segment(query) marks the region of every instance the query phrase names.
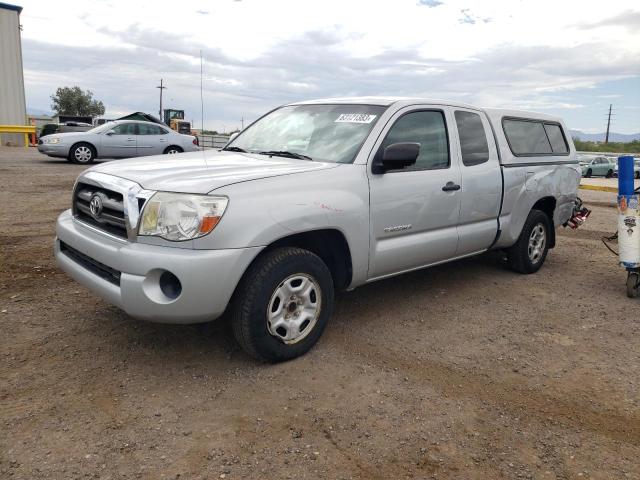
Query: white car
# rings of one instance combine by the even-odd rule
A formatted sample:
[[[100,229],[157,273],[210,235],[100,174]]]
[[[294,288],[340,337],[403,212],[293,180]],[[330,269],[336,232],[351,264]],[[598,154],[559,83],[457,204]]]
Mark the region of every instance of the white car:
[[[151,122],[123,120],[118,120],[101,125],[85,132],[72,132],[48,135],[39,139],[38,150],[42,153],[52,157],[67,158],[71,163],[86,164],[92,163],[96,158],[125,158],[164,154],[174,154],[199,150],[198,141],[195,136],[180,134],[170,129],[166,126]]]

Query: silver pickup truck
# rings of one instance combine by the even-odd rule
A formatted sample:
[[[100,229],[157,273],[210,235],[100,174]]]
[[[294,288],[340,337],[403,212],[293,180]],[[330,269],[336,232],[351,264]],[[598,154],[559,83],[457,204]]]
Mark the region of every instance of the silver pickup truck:
[[[555,227],[566,223],[574,212],[581,173],[574,146],[561,119],[537,113],[477,108],[466,104],[419,99],[345,98],[294,103],[272,110],[244,130],[223,149],[112,162],[92,167],[80,175],[73,190],[72,207],[60,215],[56,228],[55,255],[60,266],[75,279],[135,318],[168,323],[194,323],[212,320],[228,310],[237,341],[251,355],[265,361],[282,361],[304,354],[319,339],[331,316],[335,293],[406,272],[498,249],[505,250],[511,269],[525,274],[538,271],[555,242]]]

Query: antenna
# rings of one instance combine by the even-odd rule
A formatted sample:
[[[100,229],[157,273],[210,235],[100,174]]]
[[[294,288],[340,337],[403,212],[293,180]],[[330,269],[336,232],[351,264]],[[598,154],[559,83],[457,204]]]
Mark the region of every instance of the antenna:
[[[200,85],[201,107],[201,135],[205,134],[204,133],[204,116],[203,109],[204,111],[203,102],[203,63],[202,50],[200,50]],[[202,148],[204,149],[204,145]]]

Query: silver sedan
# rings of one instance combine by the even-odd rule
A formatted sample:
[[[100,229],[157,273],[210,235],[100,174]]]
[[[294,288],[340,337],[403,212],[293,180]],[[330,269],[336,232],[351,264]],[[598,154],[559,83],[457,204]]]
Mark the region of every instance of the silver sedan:
[[[97,158],[125,158],[163,154],[173,154],[199,150],[197,138],[193,136],[180,134],[163,125],[150,122],[121,120],[109,122],[85,132],[73,132],[48,135],[39,139],[38,151],[49,156],[65,158],[72,163],[87,164],[91,163]]]

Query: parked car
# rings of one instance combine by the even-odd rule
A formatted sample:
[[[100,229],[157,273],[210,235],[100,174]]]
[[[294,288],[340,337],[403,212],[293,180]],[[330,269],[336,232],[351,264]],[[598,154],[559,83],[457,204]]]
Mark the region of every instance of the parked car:
[[[85,132],[69,133],[58,133],[41,138],[38,143],[38,150],[48,156],[66,158],[72,163],[87,164],[91,163],[97,158],[122,158],[163,154],[173,154],[198,150],[198,140],[195,136],[179,134],[168,128],[152,122],[132,121],[113,121],[93,128]]]
[[[580,164],[582,171],[583,177],[602,176],[609,178],[614,175],[615,168],[617,164],[616,159],[612,157],[600,156],[595,157],[582,157],[580,160]]]
[[[56,133],[79,132],[84,132],[89,130],[93,127],[91,124],[79,122],[68,122],[57,124],[45,124],[42,128],[40,134],[40,138],[49,135]]]
[[[640,158],[634,158],[634,176],[636,179],[640,179]],[[614,173],[613,175],[614,177],[618,177],[618,163],[616,162],[614,169]]]
[[[80,174],[72,196],[72,208],[59,216],[56,228],[55,255],[60,266],[78,281],[133,317],[165,323],[195,323],[213,320],[228,309],[237,341],[250,355],[274,363],[304,354],[320,337],[331,316],[335,293],[399,274],[494,250],[505,250],[510,268],[525,275],[539,271],[555,241],[555,227],[567,223],[576,207],[580,168],[570,135],[561,119],[547,115],[417,99],[349,98],[290,104],[270,112],[239,133],[224,149],[182,155],[179,159],[160,161],[156,157],[101,164]],[[471,282],[461,275],[460,282]]]

